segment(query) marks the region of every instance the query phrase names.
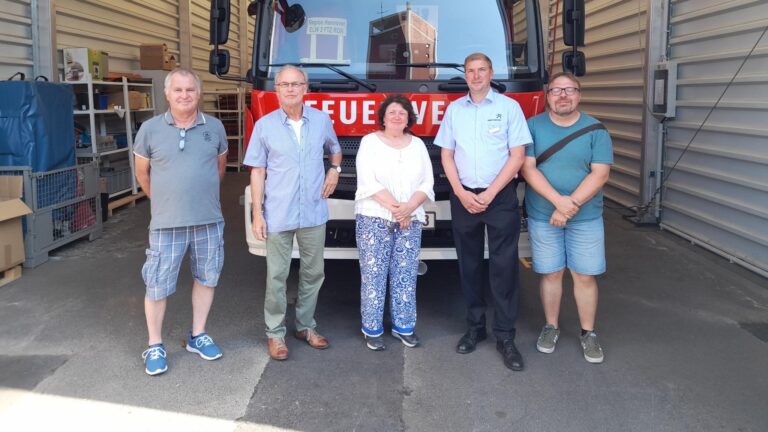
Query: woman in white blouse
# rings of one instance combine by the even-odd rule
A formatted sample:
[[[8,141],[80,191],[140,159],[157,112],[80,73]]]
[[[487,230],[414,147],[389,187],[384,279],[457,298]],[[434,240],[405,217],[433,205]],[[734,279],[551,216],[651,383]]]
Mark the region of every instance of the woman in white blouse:
[[[357,185],[355,208],[356,216],[356,240],[359,251],[361,275],[361,303],[362,329],[368,348],[378,352],[386,348],[383,336],[383,316],[387,285],[389,279],[392,335],[409,347],[419,346],[419,340],[414,332],[416,321],[416,282],[421,240],[421,229],[426,219],[422,205],[427,199],[434,200],[432,164],[422,139],[410,134],[408,130],[417,119],[409,99],[401,95],[393,95],[383,101],[378,112],[379,130],[363,137],[356,159]]]

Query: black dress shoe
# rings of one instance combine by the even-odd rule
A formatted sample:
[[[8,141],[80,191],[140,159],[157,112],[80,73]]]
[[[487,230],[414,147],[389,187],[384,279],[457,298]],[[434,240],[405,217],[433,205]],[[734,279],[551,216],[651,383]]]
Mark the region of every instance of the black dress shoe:
[[[477,343],[481,342],[487,338],[487,334],[485,328],[478,329],[469,329],[461,338],[458,343],[456,350],[458,353],[465,354],[471,353],[475,350]]]
[[[523,359],[521,354],[515,346],[513,339],[497,340],[497,350],[501,353],[503,360],[505,366],[514,371],[522,371],[524,367]]]

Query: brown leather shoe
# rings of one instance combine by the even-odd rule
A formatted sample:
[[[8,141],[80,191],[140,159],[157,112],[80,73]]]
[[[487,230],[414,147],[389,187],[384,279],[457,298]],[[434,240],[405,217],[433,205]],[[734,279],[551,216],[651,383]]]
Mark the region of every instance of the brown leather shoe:
[[[286,344],[284,338],[268,338],[268,348],[269,354],[272,359],[281,361],[288,359],[288,349]]]
[[[316,349],[324,349],[328,348],[329,344],[328,340],[313,329],[305,329],[307,330],[297,331],[294,336],[298,339],[306,341],[310,346]]]

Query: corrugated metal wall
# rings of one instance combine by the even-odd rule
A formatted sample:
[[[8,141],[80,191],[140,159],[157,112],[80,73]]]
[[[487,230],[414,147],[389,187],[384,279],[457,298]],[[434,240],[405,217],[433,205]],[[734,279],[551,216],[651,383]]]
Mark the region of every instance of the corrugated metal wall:
[[[768,25],[768,3],[764,0],[690,0],[671,2],[671,24],[670,47],[671,58],[678,62],[677,118],[667,123],[664,166],[668,177],[663,190],[661,223],[664,228],[669,229],[763,274],[768,276],[768,101],[768,36],[764,34]],[[744,64],[745,59],[762,34],[762,39]],[[704,122],[721,94],[722,99]],[[735,75],[733,83],[726,88]]]
[[[167,43],[170,52],[178,59],[180,50],[179,27],[179,0],[56,0],[56,23],[58,48],[73,47],[85,47],[109,52],[109,70],[114,71],[128,71],[140,69],[139,61],[139,46],[143,43]]]
[[[646,38],[645,30],[647,23],[647,0],[587,0],[586,5],[586,31],[584,52],[587,58],[587,75],[581,79],[583,90],[581,108],[604,123],[609,130],[613,140],[615,162],[605,192],[606,197],[626,207],[639,205],[641,197],[642,154],[645,68],[644,53]],[[549,29],[557,28],[554,62],[551,72],[562,71],[561,57],[564,47],[562,43],[562,1],[549,0]],[[551,56],[551,46],[548,51]]]
[[[34,77],[32,8],[31,0],[0,0],[0,44],[3,48],[0,52],[0,80],[4,80],[17,72],[22,72],[29,78]]]
[[[235,82],[223,81],[208,73],[209,50],[209,0],[57,0],[56,5],[57,48],[74,47],[85,47],[109,52],[109,67],[111,71],[128,71],[140,69],[139,60],[139,46],[143,43],[166,43],[180,65],[188,66],[200,74],[205,91],[231,89],[240,85]],[[241,34],[245,33],[250,40],[254,31],[250,27],[246,33],[241,31],[241,13],[246,14],[247,0],[232,0],[229,41],[225,47],[230,50],[231,58],[230,75],[244,76],[248,66],[249,49],[241,48]],[[0,13],[0,22],[13,19],[24,22],[22,18],[16,19],[14,14],[29,10],[29,1],[0,0],[4,3],[17,5]],[[203,109],[215,109],[215,95],[209,94],[204,97]],[[253,19],[248,19],[249,24],[253,24]],[[30,52],[28,63],[32,63]]]

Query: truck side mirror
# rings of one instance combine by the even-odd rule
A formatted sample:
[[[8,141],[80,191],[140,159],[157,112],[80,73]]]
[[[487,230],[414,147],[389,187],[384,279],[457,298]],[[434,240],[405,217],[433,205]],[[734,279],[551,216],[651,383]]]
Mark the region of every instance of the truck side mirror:
[[[281,23],[289,34],[297,31],[304,25],[306,16],[304,9],[300,4],[288,5],[287,0],[278,0],[279,7],[276,12],[280,15]]]
[[[225,75],[229,72],[230,58],[230,54],[228,50],[224,49],[216,49],[216,48],[210,51],[209,64],[209,73],[218,76]]]
[[[253,0],[248,4],[247,8],[247,12],[248,16],[254,16],[258,15],[259,6],[258,1],[259,0]]]
[[[210,13],[210,45],[222,45],[227,43],[228,39],[230,20],[230,0],[211,0]]]
[[[575,50],[573,51],[567,51],[563,52],[562,57],[562,63],[564,72],[569,72],[578,77],[584,76],[586,73],[586,61],[584,53],[580,51]]]
[[[567,46],[584,46],[585,24],[585,4],[584,0],[565,0],[563,12],[563,43]]]

